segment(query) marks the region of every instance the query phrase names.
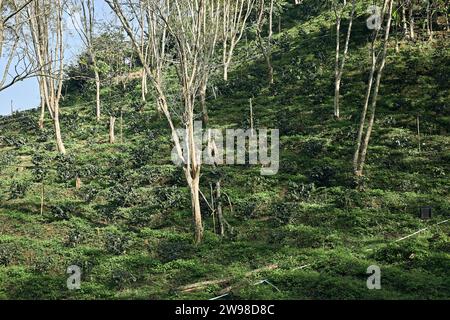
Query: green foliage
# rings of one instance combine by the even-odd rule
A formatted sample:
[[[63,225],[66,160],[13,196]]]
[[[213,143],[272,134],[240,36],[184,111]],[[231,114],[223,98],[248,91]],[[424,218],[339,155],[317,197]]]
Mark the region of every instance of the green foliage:
[[[72,179],[76,176],[75,161],[75,157],[72,155],[66,155],[58,154],[54,159],[56,164],[57,176],[60,182],[66,182],[71,179]]]
[[[31,186],[30,182],[27,181],[15,180],[11,182],[10,190],[10,194],[9,199],[17,199],[24,198],[26,193]]]
[[[104,246],[106,251],[111,254],[116,255],[120,255],[125,254],[127,250],[130,246],[131,245],[130,241],[131,241],[129,237],[128,237],[124,234],[116,230],[109,230],[105,233],[104,240]]]
[[[0,243],[0,266],[8,266],[13,260],[16,254],[17,248],[13,243],[10,243],[6,242],[4,243]]]
[[[193,245],[190,195],[183,169],[172,164],[170,154],[173,144],[165,116],[158,114],[151,84],[147,103],[142,103],[139,80],[115,85],[114,78],[139,69],[140,65],[133,54],[131,67],[122,63],[133,52],[122,31],[115,28],[96,34],[97,66],[102,82],[101,98],[103,115],[98,123],[95,118],[95,91],[92,62],[84,52],[67,71],[61,110],[63,137],[70,155],[54,157],[54,131],[50,118],[46,117],[44,130],[37,129],[39,110],[19,112],[0,120],[0,299],[211,299],[226,286],[212,285],[198,292],[180,292],[177,288],[190,283],[227,278],[233,289],[231,299],[449,299],[449,223],[438,224],[450,210],[448,195],[448,164],[450,160],[448,132],[448,42],[437,37],[432,41],[407,41],[395,27],[391,35],[399,40],[399,53],[391,47],[379,94],[374,128],[369,146],[364,177],[353,180],[351,161],[368,74],[368,33],[364,13],[368,3],[358,1],[358,17],[355,21],[341,88],[341,120],[332,118],[335,38],[334,15],[326,1],[303,0],[302,5],[276,0],[272,54],[276,83],[267,85],[267,69],[251,27],[236,49],[227,83],[219,72],[212,74],[206,95],[211,127],[224,128],[249,127],[248,98],[253,98],[254,124],[260,128],[280,128],[280,171],[276,176],[262,177],[258,166],[202,166],[200,188],[211,204],[210,186],[222,178],[222,206],[227,231],[224,237],[219,236],[217,216],[202,199],[202,213],[205,235],[203,244]],[[178,113],[173,119],[175,127],[183,127],[178,118],[181,101],[175,89],[176,73],[166,69],[164,85],[167,89],[170,108]],[[108,115],[123,116],[123,142],[107,144]],[[82,290],[67,291],[65,267],[76,264],[82,268]],[[366,290],[367,267],[374,264],[382,267],[382,290]],[[418,218],[418,208],[424,205],[433,206],[433,219],[424,221]],[[275,263],[279,268],[248,277],[245,273]],[[45,183],[44,216],[39,214],[41,195],[40,181]],[[416,121],[418,114],[421,122],[421,149],[419,153]],[[393,241],[424,228],[429,228],[398,243]],[[267,279],[281,291],[266,284],[254,285],[259,279]],[[82,186],[78,191],[73,184],[75,177],[81,177]],[[201,115],[196,103],[195,116]],[[281,32],[276,27],[280,16]]]

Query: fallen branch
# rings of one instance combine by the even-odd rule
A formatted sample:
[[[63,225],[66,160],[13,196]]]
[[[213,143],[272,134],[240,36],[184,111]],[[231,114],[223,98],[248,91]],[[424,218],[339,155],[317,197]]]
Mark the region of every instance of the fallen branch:
[[[233,277],[230,277],[221,279],[214,280],[204,281],[191,284],[180,287],[177,289],[183,292],[190,292],[203,289],[204,288],[211,285],[217,285],[226,284],[230,282],[234,279]],[[244,274],[244,277],[249,277],[253,275],[261,272],[273,270],[278,268],[278,264],[273,264],[257,269],[253,270]]]

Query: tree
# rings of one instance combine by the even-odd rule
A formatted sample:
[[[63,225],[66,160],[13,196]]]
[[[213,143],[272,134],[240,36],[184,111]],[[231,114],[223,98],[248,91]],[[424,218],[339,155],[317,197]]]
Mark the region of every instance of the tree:
[[[5,57],[6,62],[3,70],[0,70],[0,91],[7,89],[16,83],[30,77],[34,76],[39,70],[32,62],[27,59],[29,53],[27,45],[20,47],[21,41],[25,38],[23,28],[26,21],[24,14],[24,9],[29,6],[33,0],[22,1],[20,0],[9,0],[11,1],[0,0],[0,57]]]
[[[273,25],[273,18],[274,0],[270,0],[268,12],[266,12],[265,0],[259,0],[258,12],[258,16],[256,26],[256,33],[259,47],[265,59],[268,71],[268,78],[269,84],[273,84],[274,80],[272,60],[272,47]],[[268,35],[266,40],[264,40],[262,34],[264,25],[266,22],[268,19]]]
[[[333,0],[332,3],[336,21],[336,40],[335,63],[335,82],[334,105],[334,116],[338,119],[340,116],[340,108],[339,104],[340,94],[340,89],[343,72],[347,56],[353,21],[356,5],[356,1],[352,0],[352,7],[351,12],[349,18],[349,23],[347,31],[345,40],[344,49],[341,58],[340,41],[340,32],[341,22],[345,12],[347,5],[347,0],[343,0],[343,4],[338,0]]]
[[[27,9],[27,14],[32,38],[34,59],[40,70],[39,79],[42,86],[41,91],[44,100],[53,119],[57,149],[61,154],[65,154],[66,152],[62,138],[59,118],[60,114],[59,108],[59,104],[62,94],[62,90],[64,71],[63,17],[64,3],[60,0],[35,0]]]
[[[134,48],[156,92],[159,106],[167,120],[171,130],[176,152],[183,166],[186,180],[191,192],[192,209],[195,228],[195,242],[200,243],[203,236],[203,227],[200,204],[200,188],[199,184],[201,167],[201,161],[197,138],[194,133],[195,108],[201,83],[208,79],[220,30],[220,0],[212,1],[201,0],[193,2],[187,1],[173,1],[142,0],[146,9],[146,23],[139,26],[147,29],[150,56],[147,60],[139,45],[139,41],[121,4],[116,0],[105,0],[118,17]],[[186,147],[183,153],[180,134],[176,129],[173,122],[174,108],[169,108],[165,84],[162,80],[162,70],[169,67],[175,68],[177,75],[179,96],[182,103],[182,116],[178,119],[184,126],[186,130]],[[173,61],[168,60],[166,49],[169,39],[173,44]]]
[[[101,83],[99,69],[97,62],[97,60],[94,43],[95,10],[94,1],[90,0],[72,1],[70,16],[76,31],[87,50],[94,74],[96,87],[96,117],[97,121],[100,121],[101,113],[101,104],[100,95]]]
[[[252,11],[255,1],[256,0],[223,0],[222,4],[223,8],[222,29],[222,52],[223,74],[223,78],[226,82],[228,79],[228,70],[236,47],[244,33],[246,25]]]
[[[392,18],[392,12],[394,0],[385,0],[381,14],[380,21],[380,25],[381,27],[386,19],[383,36],[380,32],[382,28],[376,28],[373,33],[373,39],[370,46],[371,60],[371,66],[364,104],[361,114],[360,122],[357,135],[356,147],[353,159],[353,169],[355,177],[361,177],[363,174],[363,170],[366,158],[368,146],[373,127],[377,102],[381,80],[383,70],[385,66],[390,31]],[[376,50],[376,46],[378,42],[381,42],[381,48],[377,54]],[[370,117],[367,123],[366,119],[368,110],[370,113]],[[382,38],[383,39],[378,39],[381,34]],[[370,111],[368,109],[370,103]]]

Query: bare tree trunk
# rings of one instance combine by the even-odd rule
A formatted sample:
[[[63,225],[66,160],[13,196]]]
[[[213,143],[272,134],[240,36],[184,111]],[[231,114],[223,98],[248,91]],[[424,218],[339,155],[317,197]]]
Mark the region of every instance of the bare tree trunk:
[[[415,38],[414,25],[414,21],[413,4],[413,0],[409,0],[409,5],[410,3],[409,10],[409,18],[410,22],[409,26],[410,30],[410,36],[411,40],[414,40]]]
[[[101,109],[100,90],[100,86],[101,82],[100,81],[100,77],[97,69],[96,66],[94,66],[95,70],[95,74],[96,92],[96,120],[99,121],[100,121],[101,115]]]
[[[209,119],[208,112],[206,104],[206,96],[207,84],[206,86],[207,81],[203,81],[200,88],[200,100],[202,112],[202,117],[203,123],[206,125],[208,123]]]
[[[417,126],[417,130],[418,142],[418,150],[420,154],[421,151],[421,142],[420,125],[420,118],[418,114],[417,116],[416,122]]]
[[[143,69],[142,72],[141,88],[142,100],[144,102],[146,102],[147,86],[147,75],[145,71],[145,69]]]
[[[224,71],[223,77],[224,81],[228,81],[228,73],[235,47],[239,42],[244,34],[245,27],[248,19],[252,11],[254,0],[225,0],[220,4],[222,11],[222,43],[223,47],[222,54],[222,60]]]
[[[270,5],[269,18],[269,33],[267,41],[267,45],[264,45],[264,41],[262,37],[262,29],[264,21],[264,14],[265,2],[264,0],[260,0],[260,4],[257,25],[256,32],[258,40],[258,43],[264,57],[267,66],[268,72],[268,76],[269,84],[273,84],[274,82],[273,68],[271,54],[272,56],[271,48],[272,32],[273,34],[272,28],[272,24],[273,6],[274,0],[269,0],[271,1]]]
[[[200,175],[197,171],[192,178],[189,185],[191,192],[191,197],[193,214],[195,231],[195,243],[198,244],[202,241],[203,235],[203,226],[201,213],[200,200],[200,192],[199,181]],[[192,173],[188,172],[186,173],[190,175]]]
[[[229,65],[230,64],[226,63],[224,65],[224,72],[223,77],[224,81],[228,81],[228,73]]]
[[[123,110],[120,110],[120,143],[123,143],[124,139],[123,141]]]
[[[382,73],[385,65],[387,49],[389,37],[392,18],[392,14],[393,4],[394,0],[386,0],[384,8],[388,2],[389,4],[387,20],[383,42],[383,48],[381,54],[380,52],[381,60],[377,72],[376,82],[375,85],[373,95],[371,98],[371,112],[369,122],[367,128],[366,133],[356,165],[355,176],[362,176],[366,158],[368,146],[373,128],[375,118],[375,114],[377,102],[381,80]]]
[[[40,209],[40,213],[42,216],[44,209],[44,196],[45,192],[44,185],[44,181],[42,181],[41,184],[41,196]]]
[[[250,98],[249,101],[250,120],[250,126],[251,134],[253,137],[254,132],[254,128],[253,113],[253,107],[252,98]]]
[[[363,133],[366,120],[367,111],[370,99],[370,95],[372,90],[373,81],[375,70],[376,64],[375,47],[374,39],[371,45],[371,50],[372,64],[369,76],[367,88],[366,92],[364,105],[362,111],[358,130],[356,142],[356,148],[354,153],[353,162],[353,168],[355,176],[359,176],[362,174],[358,170],[358,165],[361,146]]]
[[[403,34],[407,37],[409,37],[409,32],[407,24],[406,9],[406,4],[407,0],[405,0],[401,3],[402,17],[402,22]]]
[[[340,32],[341,18],[339,15],[336,20],[336,41],[335,62],[335,84],[334,105],[334,115],[338,120],[340,116],[339,108],[340,88],[340,83],[341,81],[339,69],[340,61]]]
[[[40,115],[38,125],[39,123],[39,129],[41,129],[41,131],[44,127],[45,107],[45,102],[41,79],[38,79],[39,83],[40,99]]]
[[[57,148],[57,150],[62,154],[66,154],[66,152],[62,138],[60,125],[59,116],[59,107],[57,102],[55,105],[54,123],[56,140]]]
[[[114,144],[115,142],[115,125],[116,117],[115,117],[111,115],[110,117],[109,132],[109,142],[110,144]]]
[[[336,45],[335,68],[335,83],[334,106],[334,115],[338,120],[340,117],[340,102],[339,104],[340,96],[340,89],[343,72],[348,52],[349,45],[354,16],[356,5],[355,0],[352,0],[352,9],[351,13],[348,27],[346,37],[342,59],[340,56],[340,29],[342,18],[343,12],[345,8],[347,2],[345,0],[341,13],[338,13],[337,10],[335,11],[336,17]]]
[[[426,15],[426,26],[427,34],[430,41],[432,38],[432,29],[431,23],[432,25],[431,15],[430,0],[427,0]]]
[[[35,1],[32,7],[28,8],[27,12],[34,49],[35,59],[41,70],[39,80],[42,85],[41,88],[41,99],[44,99],[49,111],[53,118],[57,150],[62,154],[66,153],[61,134],[59,114],[59,103],[61,96],[63,82],[64,64],[64,49],[62,20],[63,12],[63,5],[60,0],[55,0],[53,3],[53,9],[56,14],[54,17],[50,13],[42,8],[49,6],[49,2],[45,1],[40,2]],[[51,32],[55,33],[55,37],[54,41],[49,41]]]
[[[216,203],[218,221],[219,227],[219,232],[220,236],[224,236],[225,234],[225,227],[223,213],[222,207],[221,190],[221,178],[219,178],[217,182],[215,187],[216,199],[217,205]]]

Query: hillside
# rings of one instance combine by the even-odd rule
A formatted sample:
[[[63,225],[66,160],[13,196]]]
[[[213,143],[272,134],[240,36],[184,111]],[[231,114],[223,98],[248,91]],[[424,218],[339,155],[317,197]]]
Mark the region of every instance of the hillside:
[[[239,45],[228,82],[215,79],[217,95],[208,94],[207,101],[211,128],[249,128],[249,101],[251,97],[256,128],[280,128],[280,170],[275,176],[261,176],[259,166],[203,166],[200,184],[207,200],[217,177],[221,176],[225,218],[231,227],[223,239],[214,232],[216,222],[206,202],[202,199],[205,234],[202,244],[194,245],[190,196],[181,168],[174,165],[169,157],[172,147],[170,131],[165,120],[156,110],[154,100],[149,101],[142,110],[136,110],[132,98],[140,95],[139,81],[129,83],[125,92],[110,92],[111,88],[104,88],[102,94],[123,107],[122,118],[117,120],[116,144],[108,143],[108,116],[96,123],[92,90],[68,92],[62,102],[61,125],[67,156],[58,155],[55,149],[51,119],[46,119],[44,131],[38,128],[39,111],[26,111],[0,118],[0,299],[210,299],[227,291],[226,299],[450,299],[450,223],[436,224],[449,218],[450,104],[450,44],[446,35],[430,41],[399,41],[398,53],[392,39],[382,81],[375,125],[369,148],[363,190],[356,190],[351,165],[357,128],[370,65],[367,42],[368,35],[363,8],[356,20],[343,80],[341,120],[333,119],[334,32],[332,13],[327,7],[316,8],[307,0],[304,6],[294,6],[284,13],[280,33],[275,33],[273,59],[276,83],[267,85],[265,64],[253,39]],[[83,271],[81,290],[66,290],[67,266],[78,265]],[[381,267],[381,290],[368,290],[366,270],[371,264]],[[207,285],[199,290],[184,290],[180,287],[199,282],[220,279],[228,281]],[[428,220],[419,219],[419,209],[431,205],[433,216]],[[40,204],[43,185],[35,179],[44,174],[45,203],[42,215]],[[427,229],[403,240],[396,241],[423,228]],[[420,142],[417,133],[417,116],[421,126]],[[76,188],[76,176],[81,179],[81,188]],[[245,274],[266,267],[260,273]],[[255,285],[261,279],[269,283]]]

